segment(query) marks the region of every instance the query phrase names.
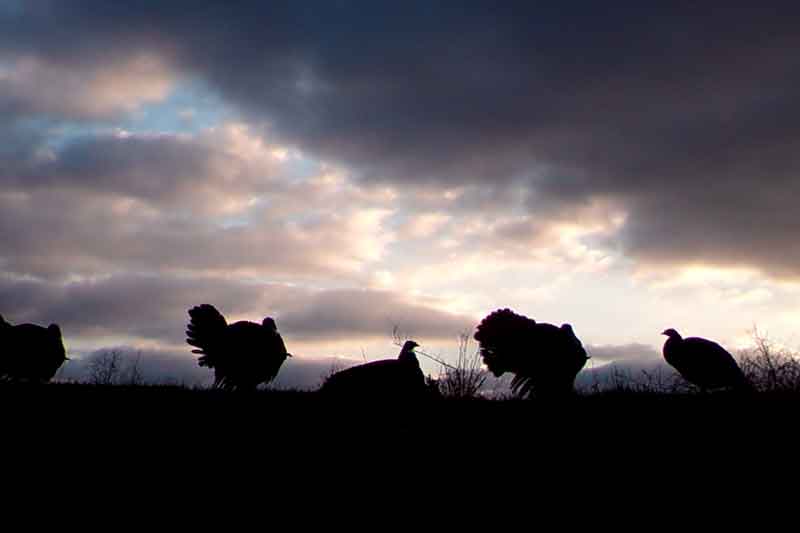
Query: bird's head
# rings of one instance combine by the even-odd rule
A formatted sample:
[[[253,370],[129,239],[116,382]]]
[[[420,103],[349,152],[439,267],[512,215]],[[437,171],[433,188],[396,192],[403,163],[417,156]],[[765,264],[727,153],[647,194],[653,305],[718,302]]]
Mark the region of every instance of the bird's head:
[[[402,352],[413,352],[414,349],[420,345],[416,342],[412,340],[407,340],[404,344],[402,348]]]
[[[680,340],[681,336],[674,328],[670,328],[665,330],[660,333],[670,338],[676,338]]]
[[[586,352],[586,351],[582,344],[575,334],[571,324],[567,323],[561,324],[561,329],[567,336],[568,341],[576,353],[579,359],[583,359],[587,360],[591,358]]]
[[[277,327],[275,321],[272,317],[265,317],[262,322],[262,326],[270,330],[271,331],[277,331]]]
[[[416,363],[417,359],[414,349],[419,346],[415,341],[409,340],[404,343],[404,344],[398,357],[398,360],[403,361],[412,361]]]
[[[59,326],[56,324],[50,324],[46,330],[50,337],[50,343],[53,348],[64,360],[68,359],[66,356],[66,351],[63,344],[61,331]]]

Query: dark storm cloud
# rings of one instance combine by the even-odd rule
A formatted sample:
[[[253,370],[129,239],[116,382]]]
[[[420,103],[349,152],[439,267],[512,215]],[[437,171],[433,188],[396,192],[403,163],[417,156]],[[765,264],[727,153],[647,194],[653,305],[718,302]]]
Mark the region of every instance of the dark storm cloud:
[[[236,152],[236,137],[248,138],[246,130],[231,126],[207,131],[195,136],[172,134],[130,134],[125,132],[89,134],[68,139],[55,149],[41,143],[41,137],[20,136],[18,153],[0,153],[0,189],[34,191],[49,188],[70,189],[84,194],[135,198],[160,207],[183,207],[199,213],[211,210],[228,200],[243,200],[280,189],[273,180],[279,168],[275,161],[263,154],[250,160]],[[291,175],[288,169],[280,169],[287,176]]]
[[[127,276],[110,277],[94,281],[58,283],[0,277],[0,312],[8,322],[59,323],[67,340],[79,337],[85,340],[112,336],[146,338],[174,345],[183,344],[188,308],[203,303],[211,303],[229,318],[241,316],[257,322],[267,315],[274,316],[287,342],[323,338],[389,337],[395,324],[405,333],[417,335],[419,339],[450,339],[472,324],[471,318],[444,312],[404,300],[400,295],[384,291],[335,289],[319,291],[279,284],[251,283],[214,279],[184,279],[165,276]]]
[[[299,309],[289,311],[281,322],[287,327],[301,333],[305,337],[335,338],[351,336],[354,332],[363,336],[387,337],[396,326],[402,334],[412,336],[418,339],[433,338],[454,338],[460,333],[474,327],[474,318],[443,312],[420,305],[410,304],[402,299],[400,295],[388,291],[366,290],[336,290],[317,293]]]
[[[3,306],[2,314],[9,322],[59,323],[66,338],[116,335],[151,338],[176,343],[181,342],[188,309],[195,304],[211,302],[230,312],[253,312],[261,297],[250,285],[219,280],[185,280],[159,276],[119,276],[99,280],[68,283],[67,284],[0,278],[0,300]]]
[[[797,127],[800,111],[795,95],[800,77],[797,3],[672,2],[655,7],[638,2],[495,3],[253,2],[31,2],[20,13],[0,15],[0,37],[5,56],[34,55],[54,64],[84,68],[119,63],[135,53],[156,53],[176,72],[203,79],[251,116],[269,121],[280,135],[323,157],[346,163],[365,179],[455,185],[477,183],[488,190],[524,185],[528,208],[538,213],[562,213],[599,197],[615,199],[628,216],[622,244],[631,255],[662,263],[695,261],[756,266],[777,275],[798,277],[800,252],[795,236],[800,226],[793,203],[798,191]]]
[[[30,161],[28,165],[6,166],[0,170],[0,183],[8,187],[32,189],[41,187],[66,186],[85,189],[92,192],[108,192],[140,197],[149,200],[156,200],[190,190],[191,185],[204,185],[215,155],[222,158],[223,154],[214,154],[197,144],[172,136],[159,136],[132,138],[104,135],[100,136],[88,136],[72,141],[50,160]]]

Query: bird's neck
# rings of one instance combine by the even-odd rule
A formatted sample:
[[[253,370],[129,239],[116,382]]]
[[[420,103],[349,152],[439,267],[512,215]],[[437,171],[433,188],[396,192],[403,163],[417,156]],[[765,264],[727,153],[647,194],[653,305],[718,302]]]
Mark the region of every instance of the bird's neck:
[[[682,338],[679,336],[670,336],[665,343],[663,349],[663,356],[667,359],[668,363],[673,364],[676,358],[680,357],[680,349],[679,349]]]
[[[403,350],[398,357],[398,360],[408,362],[419,363],[415,353],[411,350]]]

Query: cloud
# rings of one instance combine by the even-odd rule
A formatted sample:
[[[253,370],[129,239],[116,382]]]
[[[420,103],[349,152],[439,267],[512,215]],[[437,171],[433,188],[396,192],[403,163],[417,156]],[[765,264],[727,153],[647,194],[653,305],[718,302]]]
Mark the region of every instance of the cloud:
[[[35,56],[20,56],[0,67],[0,116],[13,117],[40,116],[58,119],[91,120],[110,118],[134,111],[146,104],[164,100],[173,88],[175,80],[173,75],[161,59],[156,55],[141,53],[110,64],[88,65],[81,67],[41,59]]]
[[[601,364],[611,362],[626,364],[653,364],[661,362],[661,352],[650,345],[636,343],[621,345],[589,345],[585,348],[592,359]]]
[[[153,212],[133,202],[114,202],[49,191],[40,194],[0,195],[4,248],[0,261],[6,271],[45,277],[63,278],[72,275],[93,275],[129,271],[183,272],[304,277],[337,273],[344,274],[356,272],[364,261],[368,261],[380,254],[381,240],[374,227],[364,226],[364,216],[323,214],[310,221],[295,224],[267,219],[253,225],[225,227],[206,220],[176,220],[160,212]]]
[[[309,301],[303,303],[302,308],[295,310],[290,308],[281,322],[288,328],[300,332],[305,337],[317,337],[331,339],[356,335],[363,337],[387,337],[395,326],[402,333],[421,340],[426,338],[451,339],[463,331],[472,329],[476,321],[471,317],[441,311],[408,301],[399,294],[377,290],[330,290],[314,293]]]
[[[196,135],[161,133],[132,133],[122,130],[111,133],[87,134],[62,141],[56,150],[45,145],[30,146],[27,151],[35,156],[22,162],[10,156],[0,175],[0,184],[12,189],[34,190],[55,187],[79,191],[86,194],[98,194],[135,199],[162,207],[189,207],[202,214],[216,214],[246,207],[248,200],[276,189],[276,178],[278,174],[290,175],[290,168],[280,164],[272,154],[274,148],[255,132],[250,132],[243,124],[229,123],[201,131]]]
[[[133,7],[44,1],[28,3],[21,13],[3,15],[0,21],[6,54],[44,65],[75,66],[104,72],[139,57],[156,58],[153,79],[164,79],[170,75],[202,79],[255,120],[267,120],[284,140],[327,160],[345,163],[364,180],[400,184],[412,182],[450,189],[478,183],[482,191],[522,190],[530,212],[555,216],[598,199],[612,199],[626,208],[626,225],[617,238],[628,254],[647,263],[663,264],[701,261],[716,264],[746,263],[774,276],[797,277],[796,217],[793,202],[797,188],[796,129],[800,109],[793,95],[798,76],[790,50],[800,44],[792,23],[798,11],[795,5],[731,7],[621,4],[600,9],[587,2],[572,2],[554,9],[547,5],[475,3],[455,9],[412,2],[401,6],[317,3],[313,9],[248,2],[227,6],[211,3],[138,4]],[[93,112],[87,102],[104,111],[159,96],[165,89],[133,69],[142,82],[91,86],[85,103],[42,106],[53,113]],[[32,92],[38,102],[58,100]],[[97,75],[101,81],[119,77]]]
[[[380,259],[394,235],[383,223],[392,212],[380,199],[330,178],[325,167],[274,155],[280,148],[239,124],[226,124],[194,135],[160,134],[87,135],[69,142],[46,157],[20,162],[9,155],[10,166],[0,171],[0,225],[4,247],[0,254],[0,265],[5,271],[42,277],[88,276],[129,271],[213,273],[305,277],[327,274],[353,275],[369,263]]]
[[[796,237],[798,183],[796,86],[797,6],[643,6],[629,2],[599,7],[589,2],[549,4],[471,2],[456,9],[443,4],[310,3],[300,7],[252,2],[150,2],[124,3],[29,0],[13,10],[0,10],[0,273],[19,285],[13,295],[33,318],[60,321],[70,312],[71,329],[97,341],[103,334],[178,343],[191,290],[251,319],[271,311],[270,302],[250,293],[253,282],[274,295],[287,322],[308,344],[347,335],[385,335],[387,322],[403,317],[412,334],[449,335],[461,316],[508,304],[596,327],[594,337],[611,342],[608,322],[630,316],[643,337],[667,324],[730,336],[746,322],[787,310],[792,296],[764,278],[798,279],[800,255]],[[734,267],[749,273],[739,281],[695,285],[683,278],[687,268],[724,272]],[[150,312],[130,314],[137,326],[126,324],[128,308],[111,303],[115,291]],[[218,123],[211,101],[220,103],[238,122]],[[139,292],[162,304],[157,310],[137,297]],[[83,309],[96,330],[78,323]],[[707,310],[724,308],[729,320]],[[606,314],[609,303],[626,309]]]
[[[259,321],[265,316],[274,316],[289,347],[298,343],[340,339],[389,338],[395,325],[404,333],[415,335],[420,340],[451,339],[474,324],[472,318],[441,311],[433,307],[387,291],[338,289],[317,290],[283,284],[236,281],[216,278],[177,278],[164,275],[156,276],[121,275],[92,280],[62,283],[0,277],[0,312],[10,323],[59,323],[67,341],[80,339],[81,343],[111,338],[135,340],[146,346],[183,346],[188,308],[203,303],[212,303],[231,321],[244,319]]]

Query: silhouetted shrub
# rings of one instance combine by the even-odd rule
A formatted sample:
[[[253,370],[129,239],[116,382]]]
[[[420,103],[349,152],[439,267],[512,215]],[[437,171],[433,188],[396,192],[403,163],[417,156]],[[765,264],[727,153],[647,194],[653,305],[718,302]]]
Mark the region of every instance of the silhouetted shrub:
[[[739,352],[739,364],[748,379],[759,392],[800,392],[800,361],[798,361],[797,354],[789,349],[781,346],[772,340],[765,334],[754,328],[752,334],[753,346]]]
[[[90,384],[97,385],[144,385],[144,380],[140,368],[141,353],[127,354],[118,349],[102,350],[92,355],[87,365],[87,380]]]
[[[477,347],[472,350],[470,333],[463,333],[459,336],[458,357],[455,365],[440,363],[440,373],[438,381],[438,387],[441,395],[447,398],[472,398],[480,396],[481,390],[487,379],[487,372],[483,367],[480,351]]]

